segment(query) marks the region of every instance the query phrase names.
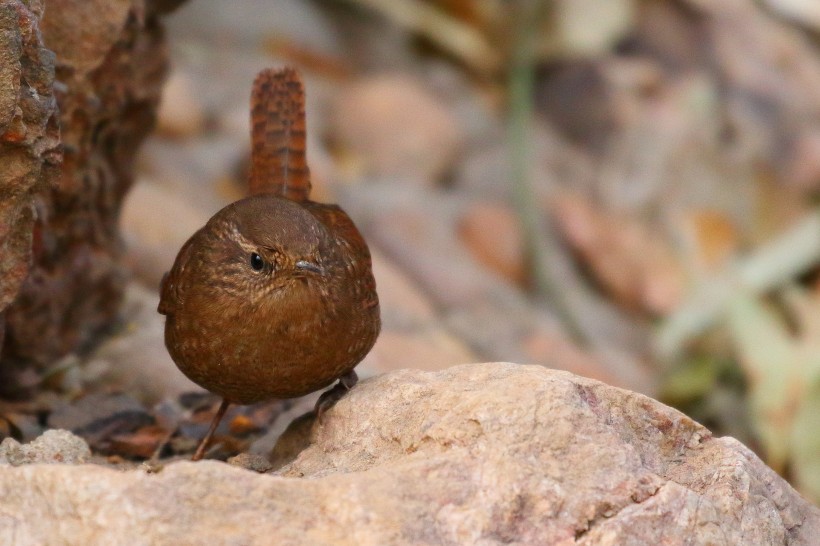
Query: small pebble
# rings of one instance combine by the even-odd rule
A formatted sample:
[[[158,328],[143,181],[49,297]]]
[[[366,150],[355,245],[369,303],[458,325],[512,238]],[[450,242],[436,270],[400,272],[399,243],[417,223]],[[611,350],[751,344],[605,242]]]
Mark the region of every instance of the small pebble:
[[[273,466],[264,456],[256,454],[242,453],[241,454],[231,457],[227,460],[228,464],[261,473],[265,473],[272,470]]]

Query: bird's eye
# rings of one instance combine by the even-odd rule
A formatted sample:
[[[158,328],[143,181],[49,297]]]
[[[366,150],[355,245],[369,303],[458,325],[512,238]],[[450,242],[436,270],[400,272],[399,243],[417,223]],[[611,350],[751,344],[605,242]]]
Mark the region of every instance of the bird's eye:
[[[256,253],[252,253],[250,257],[250,264],[253,269],[257,271],[261,271],[264,267],[265,263],[263,259],[260,255]]]

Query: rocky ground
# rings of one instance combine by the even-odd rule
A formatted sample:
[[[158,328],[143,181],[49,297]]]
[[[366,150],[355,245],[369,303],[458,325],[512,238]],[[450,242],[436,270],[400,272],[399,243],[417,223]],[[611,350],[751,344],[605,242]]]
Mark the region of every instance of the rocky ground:
[[[440,372],[398,371],[363,381],[317,423],[312,418],[295,420],[274,448],[274,464],[254,467],[264,474],[214,461],[178,462],[123,472],[83,463],[91,454],[81,438],[54,430],[28,447],[7,439],[0,448],[0,542],[19,545],[74,544],[339,544],[364,545],[403,544],[796,544],[812,545],[820,534],[820,510],[808,503],[743,445],[731,438],[718,438],[682,414],[644,396],[545,367],[490,363],[456,366]],[[248,457],[238,463],[253,467]]]

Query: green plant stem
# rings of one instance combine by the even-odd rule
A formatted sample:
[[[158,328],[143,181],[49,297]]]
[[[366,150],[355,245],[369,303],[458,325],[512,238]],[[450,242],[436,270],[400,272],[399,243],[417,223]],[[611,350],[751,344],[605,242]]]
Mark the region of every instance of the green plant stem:
[[[548,266],[557,244],[550,235],[549,222],[545,212],[540,209],[531,178],[531,153],[533,110],[533,93],[535,81],[536,49],[536,39],[549,11],[548,0],[522,0],[513,4],[513,21],[516,33],[508,84],[509,101],[508,128],[509,153],[514,201],[524,234],[526,249],[530,259],[536,292],[539,297],[549,302],[575,341],[585,345],[586,339],[559,284]]]
[[[702,283],[674,314],[668,317],[660,326],[655,337],[656,350],[661,358],[671,360],[679,355],[686,343],[701,334],[724,317],[729,306],[739,293],[748,292],[754,295],[761,294],[781,286],[820,263],[820,211],[815,210],[778,237],[738,262],[731,272],[723,277]]]

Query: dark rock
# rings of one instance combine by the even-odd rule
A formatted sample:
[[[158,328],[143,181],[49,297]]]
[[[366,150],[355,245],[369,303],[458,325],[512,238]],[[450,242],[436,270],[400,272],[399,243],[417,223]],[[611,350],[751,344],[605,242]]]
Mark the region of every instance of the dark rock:
[[[134,153],[154,124],[155,113],[167,67],[166,48],[157,10],[169,8],[170,3],[123,0],[50,0],[41,20],[42,42],[38,28],[41,2],[0,1],[0,21],[9,47],[0,47],[0,106],[18,104],[10,123],[7,108],[0,115],[0,154],[4,167],[0,176],[0,190],[13,198],[0,200],[0,239],[4,256],[0,297],[0,310],[17,297],[6,310],[1,369],[8,371],[25,364],[41,369],[61,355],[90,348],[116,318],[127,277],[119,258],[122,252],[118,223],[120,205],[133,180]],[[55,97],[59,107],[64,155],[61,172],[54,172],[59,159]]]

